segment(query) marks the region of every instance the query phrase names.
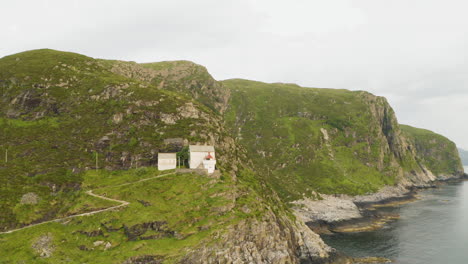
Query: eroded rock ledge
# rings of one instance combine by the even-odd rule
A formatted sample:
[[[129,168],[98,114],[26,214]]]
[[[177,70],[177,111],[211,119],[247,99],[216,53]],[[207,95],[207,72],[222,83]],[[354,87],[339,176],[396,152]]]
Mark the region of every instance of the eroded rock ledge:
[[[322,200],[313,200],[307,198],[293,202],[293,208],[295,215],[310,227],[315,233],[348,232],[357,232],[374,230],[380,228],[387,222],[399,218],[399,215],[375,210],[377,207],[398,205],[416,200],[416,194],[418,189],[431,188],[435,187],[439,184],[448,181],[461,179],[464,175],[439,176],[436,181],[419,182],[416,184],[401,184],[397,186],[386,186],[376,193],[368,195],[351,196],[345,195],[320,195]]]

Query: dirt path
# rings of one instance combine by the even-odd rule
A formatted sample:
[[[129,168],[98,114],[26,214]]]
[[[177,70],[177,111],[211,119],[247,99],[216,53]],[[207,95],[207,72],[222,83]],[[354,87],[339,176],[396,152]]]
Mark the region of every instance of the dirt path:
[[[129,205],[130,203],[126,201],[109,198],[104,196],[93,193],[93,190],[89,190],[85,193],[91,196],[102,199],[115,202],[120,203],[119,205],[93,211],[85,213],[78,214],[65,217],[34,224],[22,227],[22,228],[15,229],[3,232],[0,232],[0,234],[7,234],[15,232],[21,230],[41,225],[54,222],[58,222],[72,218],[93,215],[99,213],[116,209]],[[139,180],[134,182],[127,183],[111,186],[102,187],[97,189],[116,187],[129,185],[151,180],[168,176],[175,173],[168,173],[148,178]]]

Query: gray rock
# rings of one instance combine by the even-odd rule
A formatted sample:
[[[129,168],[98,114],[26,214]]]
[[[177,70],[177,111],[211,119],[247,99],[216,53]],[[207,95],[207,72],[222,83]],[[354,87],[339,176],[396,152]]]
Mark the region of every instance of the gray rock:
[[[102,245],[106,242],[102,241],[96,241],[92,244],[97,247],[98,246]]]
[[[299,263],[317,259],[325,259],[329,257],[333,249],[326,245],[319,236],[310,230],[304,223],[299,221],[293,222],[289,219],[285,217],[278,217],[271,212],[267,212],[262,219],[250,219],[242,221],[230,228],[226,233],[216,234],[213,237],[213,241],[218,241],[216,244],[199,248],[189,252],[180,263],[202,263],[206,264],[213,263],[253,263],[257,264],[268,263],[282,264],[289,263]]]
[[[105,245],[104,251],[105,250],[107,250],[111,248],[112,246],[113,245],[109,242],[108,241]]]
[[[31,193],[27,193],[22,196],[20,202],[22,204],[29,204],[34,205],[38,203],[40,199],[38,195],[33,192],[29,192]]]
[[[40,237],[34,242],[33,241],[32,247],[40,257],[44,258],[48,258],[51,257],[54,250],[53,241],[53,237],[51,233],[48,233]]]
[[[349,197],[340,197],[340,198],[328,195],[321,195],[324,200],[312,200],[308,198],[293,202],[294,206],[295,204],[294,210],[297,216],[298,216],[306,222],[316,221],[321,220],[329,222],[333,222],[363,217],[362,216],[358,208],[355,204]]]

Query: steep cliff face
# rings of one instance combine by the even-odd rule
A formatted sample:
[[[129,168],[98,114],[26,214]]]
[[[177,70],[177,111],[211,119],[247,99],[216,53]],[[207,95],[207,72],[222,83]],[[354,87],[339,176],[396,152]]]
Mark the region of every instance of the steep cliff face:
[[[433,174],[439,178],[446,178],[455,175],[459,175],[463,174],[463,167],[459,153],[455,143],[445,137],[428,130],[416,128],[405,125],[401,125],[401,128],[405,135],[412,143],[415,148],[415,155],[420,164],[430,170]]]
[[[385,167],[392,168],[393,172],[396,177],[396,183],[400,185],[409,187],[413,185],[422,186],[432,181],[436,180],[434,173],[426,167],[428,165],[421,162],[418,158],[421,154],[419,149],[417,148],[409,134],[402,130],[402,126],[398,122],[395,113],[385,98],[372,95],[368,93],[364,93],[365,101],[374,117],[377,122],[371,125],[380,130],[377,134],[376,138],[381,140],[380,162],[376,163],[380,171]],[[446,173],[453,176],[458,174],[448,171]],[[384,163],[385,159],[390,160],[389,164]]]
[[[285,201],[290,201],[315,196],[315,193],[360,195],[375,192],[387,185],[423,185],[436,179],[427,164],[422,162],[417,158],[421,149],[405,134],[401,130],[393,110],[385,99],[366,92],[354,92],[343,90],[303,88],[296,85],[282,84],[269,84],[244,80],[229,80],[222,83],[231,90],[231,101],[225,115],[225,121],[233,136],[248,150],[248,154],[255,166]],[[451,159],[448,155],[440,159]],[[446,171],[448,175],[456,171]]]
[[[363,101],[368,106],[373,117],[370,122],[375,122],[371,125],[377,129],[377,138],[381,140],[382,150],[385,155],[381,155],[382,161],[387,154],[392,159],[394,158],[397,163],[402,160],[409,154],[408,144],[406,139],[402,137],[398,122],[393,110],[385,98],[375,96],[366,92],[362,92]],[[383,165],[383,162],[379,162],[379,166]]]

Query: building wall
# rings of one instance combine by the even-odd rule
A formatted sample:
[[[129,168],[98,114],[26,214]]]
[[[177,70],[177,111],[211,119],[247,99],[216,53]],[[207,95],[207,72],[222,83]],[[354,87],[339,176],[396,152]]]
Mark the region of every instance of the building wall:
[[[177,169],[176,168],[176,159],[159,159],[158,162],[158,170],[162,171],[163,170]]]
[[[216,160],[205,160],[204,159],[203,164],[205,168],[206,169],[207,169],[209,174],[214,173],[215,169]]]
[[[191,169],[195,169],[202,164],[203,159],[208,155],[208,152],[191,152],[190,155],[190,167]],[[211,156],[215,159],[216,159],[215,153],[214,152],[210,152]]]

